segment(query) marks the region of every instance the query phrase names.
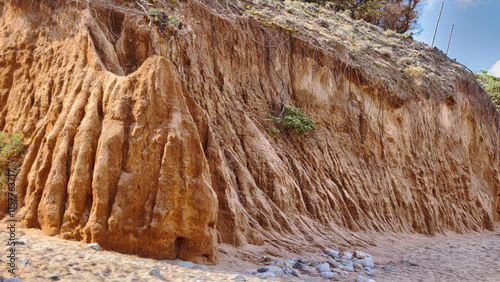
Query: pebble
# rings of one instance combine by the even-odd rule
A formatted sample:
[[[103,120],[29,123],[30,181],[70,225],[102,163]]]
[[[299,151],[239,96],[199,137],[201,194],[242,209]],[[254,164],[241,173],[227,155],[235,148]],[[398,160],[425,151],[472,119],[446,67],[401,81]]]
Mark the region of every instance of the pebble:
[[[297,271],[299,270],[293,269],[292,270],[292,275],[297,277],[300,278],[303,276]]]
[[[381,268],[383,269],[383,270],[392,272],[396,272],[398,271],[390,267],[386,266],[385,266]]]
[[[14,278],[16,277],[12,278],[8,278],[3,280],[3,282],[22,282],[22,280],[18,278]]]
[[[372,258],[370,257],[366,257],[366,258],[358,260],[355,262],[357,263],[364,267],[364,268],[368,267],[366,268],[373,268],[374,266],[374,262]]]
[[[308,267],[304,270],[305,272],[305,273],[311,276],[318,274],[320,273],[314,268],[310,268]]]
[[[298,269],[302,269],[303,265],[302,263],[298,262],[296,262],[293,266],[293,268]]]
[[[356,262],[354,262],[353,265],[355,270],[363,270],[363,266]]]
[[[280,276],[284,274],[283,270],[281,268],[274,266],[268,266],[267,268],[270,270],[267,270],[277,276]]]
[[[151,276],[155,276],[161,278],[162,278],[162,276],[160,270],[161,269],[155,268],[153,269],[152,269],[148,272]]]
[[[265,273],[260,273],[256,274],[256,276],[261,278],[262,279],[270,279],[268,278],[274,279],[275,277],[275,275],[273,273],[269,272],[263,272]]]
[[[363,258],[371,257],[371,255],[360,251],[354,251],[354,256],[360,259],[365,259]]]
[[[323,263],[317,266],[318,273],[319,272],[329,272],[330,270],[330,265],[327,263]]]
[[[350,252],[343,252],[342,257],[343,259],[350,260],[353,258],[353,254]]]
[[[207,265],[202,265],[198,267],[200,268],[200,269],[204,271],[209,271],[210,270],[209,267],[205,266]]]
[[[330,269],[330,271],[337,273],[341,273],[343,271],[339,269]]]
[[[27,260],[23,261],[19,264],[22,265],[26,265],[30,262]]]
[[[7,246],[4,250],[6,251],[12,249],[10,248],[14,249],[15,249],[15,248],[14,244],[13,246]]]
[[[312,277],[308,277],[304,280],[309,281],[318,281],[314,278]]]
[[[341,263],[342,265],[346,266],[350,266],[354,263],[352,261],[343,259],[342,258]]]
[[[321,272],[321,276],[324,278],[334,278],[334,277],[336,274],[332,272]]]
[[[265,256],[261,258],[257,261],[262,262],[269,262],[275,260],[271,257]]]
[[[369,279],[360,275],[359,275],[356,280],[356,282],[375,282],[375,280]]]
[[[342,265],[342,264],[338,262],[333,259],[328,259],[327,261],[331,266],[336,267],[341,267]]]
[[[257,269],[257,272],[262,273],[266,272],[270,269],[268,267],[265,267]]]
[[[99,244],[97,243],[91,243],[86,245],[88,246],[86,247],[89,247],[96,250],[100,250],[101,249]]]
[[[13,244],[24,245],[25,245],[25,242],[21,240],[15,240],[11,242],[15,243]]]
[[[320,265],[320,263],[317,259],[313,258],[311,258],[309,263],[310,263],[311,266],[315,267],[319,265]]]
[[[291,269],[287,267],[283,268],[283,273],[287,275],[292,275],[292,271],[293,273],[292,269]]]
[[[325,253],[333,257],[337,257],[339,256],[339,252],[331,249],[329,249],[328,248],[324,250]]]
[[[299,258],[298,261],[299,262],[303,264],[305,264],[309,262],[307,260],[303,258]]]
[[[238,275],[232,278],[231,279],[231,280],[242,281],[249,281],[242,275]]]
[[[245,269],[244,274],[248,274],[253,275],[257,273],[258,273],[256,269],[249,269],[251,270],[246,270]]]
[[[353,262],[349,261],[345,261],[343,262],[344,266],[340,268],[344,269],[343,270],[351,272],[354,272],[354,267]]]
[[[48,278],[55,281],[60,280],[60,277],[58,275],[54,275],[50,277]]]
[[[191,269],[194,268],[194,263],[193,263],[189,261],[182,261],[178,263],[178,267],[179,266]]]
[[[279,260],[279,259],[275,261],[274,265],[277,267],[283,268],[285,267],[285,263],[281,260]]]

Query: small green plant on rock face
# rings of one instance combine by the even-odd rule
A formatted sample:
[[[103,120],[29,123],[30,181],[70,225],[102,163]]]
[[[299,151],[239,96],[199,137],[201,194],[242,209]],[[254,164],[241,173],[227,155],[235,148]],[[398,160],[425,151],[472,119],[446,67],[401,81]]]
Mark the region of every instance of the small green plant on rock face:
[[[23,143],[24,137],[23,133],[21,132],[11,135],[4,133],[0,132],[0,190],[4,190],[7,186],[7,170],[17,170],[21,163],[21,157],[24,151],[24,147]]]
[[[295,108],[285,104],[282,118],[278,117],[268,114],[267,117],[274,120],[276,124],[284,129],[294,135],[303,135],[308,132],[312,131],[316,129],[316,127],[313,120],[309,119],[301,108]]]
[[[169,26],[174,26],[179,23],[179,19],[173,16],[170,16],[166,14],[163,10],[164,9],[149,8],[148,13],[150,17],[153,21],[155,25],[157,25],[160,30],[160,31],[164,33],[168,27]]]
[[[278,135],[280,132],[280,130],[274,127],[270,130],[270,131],[269,133],[274,136]]]

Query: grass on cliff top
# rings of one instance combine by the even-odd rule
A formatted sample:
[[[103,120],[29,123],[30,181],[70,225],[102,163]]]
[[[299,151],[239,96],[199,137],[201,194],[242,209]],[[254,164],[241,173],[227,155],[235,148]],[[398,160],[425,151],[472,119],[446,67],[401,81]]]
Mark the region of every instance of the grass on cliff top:
[[[449,58],[441,51],[418,41],[414,41],[411,34],[400,34],[390,30],[386,30],[361,20],[352,19],[348,13],[335,11],[331,6],[292,0],[204,0],[195,2],[206,7],[207,10],[233,23],[241,28],[246,28],[244,21],[258,23],[269,28],[256,31],[254,35],[246,29],[247,35],[257,42],[263,45],[265,40],[270,40],[270,56],[276,58],[275,64],[281,64],[281,45],[291,43],[288,39],[295,38],[308,43],[308,50],[314,50],[313,58],[321,56],[328,57],[321,62],[333,68],[345,66],[362,80],[379,89],[379,92],[394,93],[408,97],[420,97],[445,96],[455,92],[457,80],[466,76],[472,78],[462,65]],[[167,14],[186,21],[184,24],[188,25],[191,18],[184,18],[184,14],[191,2],[183,0],[149,0],[141,2],[143,6],[156,11],[163,11]],[[124,2],[141,14],[142,10],[135,1]]]
[[[24,137],[23,133],[19,132],[11,135],[6,133],[0,132],[0,191],[5,191],[7,187],[7,174],[8,170],[16,171],[17,173],[22,162],[22,157],[25,148],[23,143]]]
[[[476,79],[477,79],[485,91],[491,98],[495,104],[499,107],[500,107],[500,78],[490,75],[487,74],[487,71],[483,70],[479,71],[481,72],[475,74]]]
[[[413,40],[412,34],[399,34],[391,30],[385,30],[361,20],[354,20],[346,12],[337,12],[321,5],[298,1],[284,0],[229,0],[230,7],[239,9],[243,17],[257,21],[267,26],[274,26],[280,28],[296,37],[306,40],[319,51],[323,50],[332,55],[351,68],[359,70],[366,80],[370,80],[384,87],[391,92],[404,91],[412,94],[421,93],[450,93],[455,86],[456,78],[467,74],[462,65],[450,59],[441,51],[436,48],[431,48],[426,44]],[[224,13],[223,8],[216,9],[219,13]],[[226,15],[234,15],[234,12],[226,11]],[[408,70],[418,70],[418,72],[408,72]]]

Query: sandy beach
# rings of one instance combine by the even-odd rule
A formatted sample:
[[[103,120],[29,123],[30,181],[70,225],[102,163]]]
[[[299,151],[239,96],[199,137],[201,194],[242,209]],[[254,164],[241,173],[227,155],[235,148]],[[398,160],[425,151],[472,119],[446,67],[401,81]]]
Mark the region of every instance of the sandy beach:
[[[17,239],[24,241],[25,245],[16,245],[16,276],[24,281],[197,281],[227,281],[249,269],[254,269],[265,266],[258,259],[274,249],[268,246],[247,246],[240,249],[223,244],[220,249],[220,264],[203,269],[202,265],[195,265],[193,269],[177,266],[178,260],[155,260],[103,250],[95,250],[80,242],[70,241],[43,235],[38,229],[20,229],[15,231]],[[433,237],[419,234],[386,236],[375,236],[372,246],[361,249],[371,254],[375,262],[374,277],[368,277],[365,272],[350,272],[348,276],[336,276],[335,281],[355,281],[358,275],[380,281],[499,281],[500,275],[500,228],[497,224],[497,231],[488,231],[464,234],[450,233]],[[274,257],[285,260],[295,257],[314,258],[321,259],[321,249],[296,254],[279,252],[282,257]],[[8,271],[8,258],[9,250],[4,247],[1,259],[3,265],[1,275],[6,278],[13,276]],[[301,279],[289,276],[276,277],[276,281],[302,281],[310,276],[304,275]],[[5,227],[0,234],[0,242],[7,242],[9,234]],[[155,268],[159,269],[163,279],[152,275],[148,272]],[[263,281],[253,275],[243,274],[248,281]],[[332,281],[314,274],[315,281]],[[386,270],[382,267],[389,267],[396,272]],[[350,248],[339,248],[339,250],[347,250]]]

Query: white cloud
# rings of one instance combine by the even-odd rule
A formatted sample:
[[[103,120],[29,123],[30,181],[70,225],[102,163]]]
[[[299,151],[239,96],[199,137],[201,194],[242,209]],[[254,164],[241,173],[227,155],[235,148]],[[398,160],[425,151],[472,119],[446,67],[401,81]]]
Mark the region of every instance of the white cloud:
[[[485,2],[482,0],[454,0],[454,1],[459,7],[464,8],[476,5]],[[423,1],[424,5],[424,9],[430,10],[435,8],[439,9],[440,5],[444,0],[425,0]],[[447,3],[445,3],[445,11],[446,9]]]
[[[498,77],[500,77],[500,60],[499,60],[488,70],[488,74]]]
[[[425,7],[429,9],[434,8],[432,7],[436,4],[435,3],[442,1],[443,0],[428,0],[424,2]]]
[[[458,5],[463,8],[477,4],[478,0],[456,0],[457,3],[458,1]]]

